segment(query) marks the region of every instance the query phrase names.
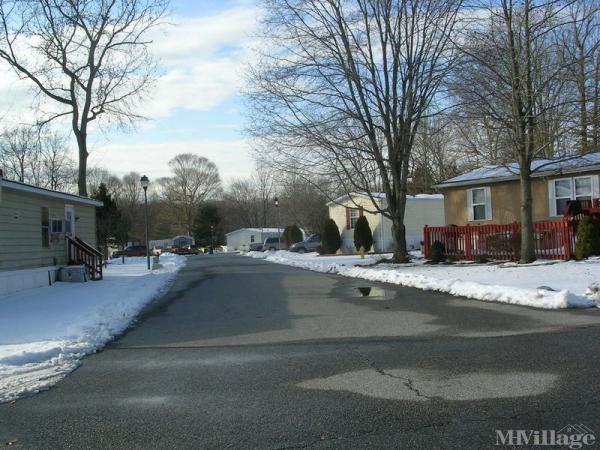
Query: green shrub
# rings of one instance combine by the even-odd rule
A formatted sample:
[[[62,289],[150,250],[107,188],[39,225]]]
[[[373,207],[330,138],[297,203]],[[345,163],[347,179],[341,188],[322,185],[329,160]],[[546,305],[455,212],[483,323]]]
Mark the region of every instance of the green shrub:
[[[490,262],[490,257],[487,255],[485,254],[475,255],[475,262],[481,264],[485,264],[489,262]]]
[[[292,245],[303,240],[303,235],[301,231],[298,226],[294,225],[290,225],[285,227],[282,238],[288,249]]]
[[[437,263],[444,262],[446,259],[445,251],[445,247],[443,243],[439,241],[434,241],[430,247],[427,255],[427,259],[433,263]]]
[[[357,221],[354,230],[354,244],[357,251],[362,247],[364,250],[364,252],[369,252],[373,244],[373,236],[367,219],[365,216],[361,216]]]
[[[575,247],[575,257],[579,260],[587,258],[591,256],[600,254],[600,229],[597,223],[595,223],[589,216],[584,216],[580,221],[577,230],[577,241]]]
[[[323,232],[321,240],[322,251],[327,254],[334,254],[340,249],[341,245],[341,239],[339,230],[334,220],[328,219],[325,223],[323,228]]]

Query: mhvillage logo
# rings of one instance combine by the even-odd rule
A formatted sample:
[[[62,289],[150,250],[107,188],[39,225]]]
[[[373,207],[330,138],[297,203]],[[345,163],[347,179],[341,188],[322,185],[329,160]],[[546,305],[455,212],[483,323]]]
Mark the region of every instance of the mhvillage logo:
[[[576,450],[596,443],[596,438],[594,432],[588,427],[582,424],[577,424],[573,425],[568,425],[558,431],[552,430],[496,430],[496,446],[561,446]]]

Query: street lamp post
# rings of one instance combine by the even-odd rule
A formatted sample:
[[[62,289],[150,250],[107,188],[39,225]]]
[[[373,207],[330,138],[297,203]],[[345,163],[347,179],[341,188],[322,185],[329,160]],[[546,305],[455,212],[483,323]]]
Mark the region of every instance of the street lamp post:
[[[211,247],[213,250],[214,252],[214,225],[210,225],[211,235]]]
[[[149,185],[149,178],[145,175],[143,175],[140,180],[140,183],[144,191],[145,209],[145,239],[146,243],[147,263],[147,267],[149,271],[151,269],[150,260],[149,240],[148,237],[148,210],[147,193],[147,189]]]
[[[274,198],[274,203],[277,210],[277,218],[278,238],[278,250],[281,250],[281,233],[280,222],[280,218],[279,201],[277,197]]]

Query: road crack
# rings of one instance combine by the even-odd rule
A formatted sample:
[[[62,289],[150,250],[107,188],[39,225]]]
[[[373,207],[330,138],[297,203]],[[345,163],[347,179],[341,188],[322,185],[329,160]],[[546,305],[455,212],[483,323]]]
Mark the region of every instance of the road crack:
[[[370,359],[365,355],[356,349],[351,350],[362,359],[368,363],[370,367],[378,373],[383,376],[389,377],[400,381],[412,392],[418,397],[426,399],[431,400],[435,399],[435,397],[426,395],[417,388],[413,379],[406,377],[404,377],[387,372],[386,370],[378,366],[375,362]]]

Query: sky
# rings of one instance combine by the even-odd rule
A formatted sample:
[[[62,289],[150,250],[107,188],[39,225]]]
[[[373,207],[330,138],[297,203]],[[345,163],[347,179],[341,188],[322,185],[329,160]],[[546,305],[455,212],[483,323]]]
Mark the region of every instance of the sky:
[[[245,118],[243,114],[244,103],[240,93],[243,86],[243,72],[251,54],[249,47],[257,27],[258,9],[253,0],[172,0],[168,24],[153,33],[152,50],[158,61],[160,74],[155,88],[141,108],[141,112],[151,120],[139,122],[134,130],[122,131],[113,129],[95,130],[89,137],[90,156],[88,165],[104,167],[119,175],[133,171],[144,173],[152,180],[169,174],[168,161],[178,153],[192,152],[216,162],[225,184],[236,178],[244,178],[251,173],[253,166],[247,141],[244,135]],[[27,83],[3,73],[0,79],[0,117],[26,117],[29,113],[32,95]]]

